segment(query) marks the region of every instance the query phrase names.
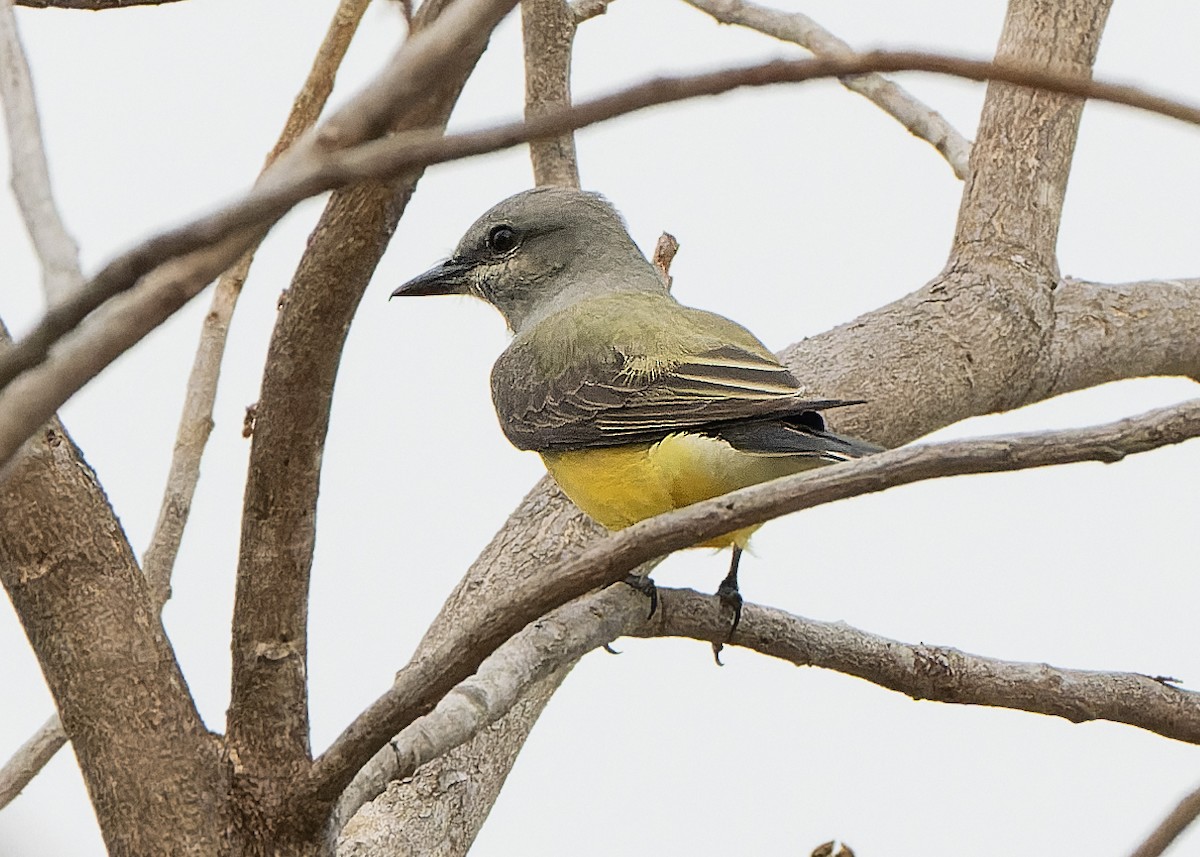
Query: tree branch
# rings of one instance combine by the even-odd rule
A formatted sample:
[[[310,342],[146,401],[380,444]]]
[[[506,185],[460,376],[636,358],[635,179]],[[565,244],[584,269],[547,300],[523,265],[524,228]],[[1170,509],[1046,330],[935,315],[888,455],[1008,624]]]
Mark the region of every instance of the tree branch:
[[[1131,855],[1131,857],[1159,857],[1200,815],[1200,787],[1183,798],[1180,802]]]
[[[968,177],[971,145],[941,114],[926,105],[902,87],[877,73],[868,74],[842,77],[840,81],[846,88],[865,97],[895,119],[914,136],[931,144],[947,161],[960,180]],[[744,0],[686,0],[689,4],[725,24],[739,25],[800,46],[817,56],[853,56],[857,53],[850,45],[822,27],[806,14],[773,9]]]
[[[19,35],[10,0],[0,0],[0,100],[3,104],[8,137],[11,167],[11,184],[17,204],[42,268],[43,291],[48,304],[54,304],[81,287],[85,280],[80,267],[78,246],[65,228],[53,196],[39,117],[27,60]]]
[[[1184,333],[1200,330],[1200,279],[1146,281],[1113,285],[1066,279],[1054,291],[1054,326],[1046,358],[1055,377],[1051,396],[1126,378],[1156,376],[1184,376],[1200,382],[1200,337]]]
[[[1044,664],[1005,661],[968,654],[952,648],[899,642],[836,622],[823,622],[799,617],[774,608],[746,604],[735,644],[800,666],[813,666],[855,676],[919,700],[998,707],[1062,717],[1076,723],[1101,720],[1126,724],[1189,743],[1200,743],[1200,695],[1143,675],[1057,668]],[[389,781],[412,776],[419,767],[453,749],[507,714],[526,688],[620,636],[688,638],[711,643],[726,641],[729,624],[719,598],[689,590],[659,589],[660,610],[647,620],[644,598],[618,585],[570,602],[525,627],[481,663],[476,673],[454,688],[434,709],[405,728],[361,771],[339,801],[335,818],[345,820]]]
[[[1057,280],[1058,272],[1055,251],[1062,209],[1083,103],[1063,91],[1022,88],[1017,90],[998,78],[989,83],[972,156],[971,177],[962,197],[950,267],[987,261],[1011,267],[1013,254],[1020,257],[1019,265]],[[995,57],[1000,65],[1014,65],[1078,79],[1090,77],[1112,0],[1079,0],[1070,4],[1048,3],[1037,0],[1011,0]],[[1014,130],[1028,140],[1037,140],[1037,158],[1027,158],[1028,145],[1013,145]],[[975,260],[973,254],[985,253],[993,258]],[[1021,217],[1007,217],[1009,211],[1021,211]],[[1007,225],[1002,233],[996,227],[1001,220]]]
[[[446,600],[415,651],[413,661],[435,654],[448,642],[457,638],[461,628],[490,622],[490,607],[518,582],[540,574],[563,557],[603,538],[606,531],[581,513],[556,487],[549,477],[543,477],[516,507],[502,528],[478,556]],[[488,778],[477,790],[495,794],[504,780],[503,760],[512,760],[570,666],[562,668],[559,675],[533,685],[517,708],[505,717],[505,728],[480,731],[466,745],[436,763],[422,768],[415,783],[425,787],[424,795],[436,795],[439,774],[458,782],[464,772],[476,772],[486,766]],[[405,825],[404,820],[428,809],[427,802],[414,807],[399,791],[413,791],[407,785],[402,789],[391,789],[381,799],[401,805],[396,816],[372,811],[373,831],[356,825],[353,839],[400,835],[412,841],[425,826]],[[472,842],[487,812],[478,812],[485,796],[477,796],[465,814],[457,817],[450,830],[434,830],[426,841],[413,844],[413,853],[433,853],[442,842],[454,843],[448,854],[459,854]],[[343,801],[349,804],[372,799],[386,784],[386,769],[369,764],[355,773],[355,784]],[[337,815],[329,832],[336,837],[346,815]]]
[[[528,731],[525,724],[533,722],[568,673],[565,667],[529,686],[512,708],[489,728],[477,733],[474,739],[421,766],[411,777],[392,782],[381,795],[353,816],[337,841],[337,854],[343,857],[401,854],[435,854],[439,857],[460,857],[468,853],[500,793],[523,745]]]
[[[1114,462],[1132,454],[1200,436],[1200,403],[1199,399],[1137,417],[1086,429],[1014,435],[904,448],[755,486],[636,524],[601,540],[595,547],[489,598],[485,621],[464,627],[399,671],[393,686],[357,718],[316,762],[296,802],[334,800],[358,770],[397,732],[428,711],[457,684],[477,669],[484,658],[532,620],[596,587],[616,582],[640,563],[764,520],[837,500],[924,480],[971,473],[1001,472],[1084,461]]]
[[[0,770],[0,810],[17,797],[24,788],[42,769],[68,740],[58,715],[54,714],[49,717],[37,731],[26,740]]]
[[[191,373],[157,525],[143,558],[142,569],[159,610],[170,596],[170,578],[199,476],[200,461],[212,426],[212,412],[229,323],[254,256],[251,249],[219,280],[210,309],[204,320],[199,345]],[[313,124],[332,90],[336,71],[369,0],[342,0],[277,142],[266,161],[267,166],[305,129]],[[15,797],[68,740],[57,714],[53,714],[0,770],[0,809]]]
[[[816,666],[864,679],[917,700],[1006,708],[1059,717],[1075,723],[1103,720],[1134,726],[1176,740],[1200,745],[1200,693],[1180,689],[1158,679],[1136,673],[1065,669],[1041,663],[1014,662],[982,657],[944,646],[904,643],[852,628],[841,622],[823,622],[797,617],[776,609],[747,604],[744,609],[745,630],[739,625],[735,644],[802,666]],[[709,642],[722,642],[728,633],[728,616],[722,617],[720,599],[689,590],[665,592],[663,617],[626,632],[635,637],[679,636]]]
[[[614,0],[572,0],[569,5],[572,14],[577,25],[598,16],[605,14],[609,6]]]
[[[308,837],[319,833],[327,814],[322,810],[295,814],[286,821],[287,784],[303,778],[309,764],[307,700],[307,596],[315,534],[316,504],[334,381],[351,318],[421,174],[416,170],[392,181],[364,183],[334,193],[313,234],[284,300],[272,336],[255,423],[244,506],[234,614],[233,677],[227,737],[243,765],[238,777],[254,788],[270,783],[264,802],[271,806],[270,817]],[[427,2],[413,19],[412,62],[437,78],[428,82],[422,97],[405,107],[391,92],[373,83],[364,93],[374,107],[363,113],[342,111],[316,135],[318,139],[352,140],[361,131],[390,131],[368,120],[372,110],[404,106],[393,122],[396,130],[443,126],[465,80],[484,49],[489,34],[512,5],[512,0],[460,3]],[[418,85],[413,77],[393,70],[382,76],[404,91]],[[452,64],[438,63],[426,53],[430,45],[452,50]]]
[[[836,329],[789,347],[785,361],[824,395],[868,400],[868,406],[835,416],[836,425],[851,433],[866,433],[885,445],[896,445],[969,416],[1010,410],[1049,397],[1064,367],[1051,362],[1055,293],[1060,280],[1054,246],[1082,103],[1065,95],[1014,87],[997,78],[989,86],[972,156],[971,178],[964,189],[951,256],[942,272],[923,288]],[[1067,73],[1077,81],[1088,76],[1104,24],[1109,0],[1085,0],[1067,5],[1033,0],[1011,0],[1000,41],[1000,60],[1053,76]],[[889,372],[861,372],[868,365],[888,365]],[[919,403],[914,400],[913,390],[922,390]]]
[[[365,802],[382,792],[388,782],[411,776],[419,767],[473,738],[477,733],[506,715],[531,686],[572,665],[584,654],[615,639],[645,619],[646,607],[644,597],[620,597],[633,591],[607,590],[565,604],[524,628],[484,660],[474,674],[455,687],[429,713],[415,720],[397,735],[360,771],[338,801],[334,814],[334,827],[339,830]]]
[[[521,5],[525,76],[525,119],[529,120],[568,108],[571,102],[570,79],[572,45],[576,27],[575,17],[565,0],[522,0]],[[579,175],[573,134],[567,132],[552,138],[531,140],[529,146],[535,182],[537,186],[552,185],[579,188]]]
[[[293,204],[314,193],[361,179],[394,176],[427,165],[488,152],[581,127],[651,106],[740,88],[880,71],[920,70],[982,80],[993,79],[1134,106],[1200,125],[1200,109],[1147,93],[1139,89],[981,62],[910,53],[875,53],[853,58],[780,62],[684,78],[653,81],[526,123],[515,123],[486,131],[443,137],[427,130],[394,136],[327,154],[313,165],[280,171],[283,160],[268,175],[273,178],[227,208],[151,239],[110,263],[66,305],[48,313],[29,335],[0,359],[0,384],[10,385],[22,371],[27,376],[0,395],[0,461],[5,460],[26,436],[76,390],[190,298],[234,259]],[[45,361],[50,348],[98,304],[132,287],[155,266],[163,267],[142,283],[131,303],[122,307],[119,322],[93,327],[63,343],[63,350],[35,372],[30,370]]]
[[[48,315],[15,351],[0,360],[0,385],[41,361],[50,345],[96,307],[114,295],[133,286],[146,273],[169,260],[202,249],[249,227],[266,225],[298,200],[358,180],[390,177],[415,168],[481,154],[582,127],[656,105],[727,92],[733,89],[862,74],[872,71],[925,71],[980,81],[995,80],[1134,107],[1200,125],[1200,109],[1132,87],[992,63],[916,53],[876,52],[855,57],[776,62],[688,77],[657,79],[530,122],[517,122],[484,131],[445,137],[426,131],[392,137],[330,153],[322,162],[304,169],[281,164],[267,174],[272,178],[226,208],[153,238],[113,260],[88,285],[87,294],[70,307]],[[344,138],[345,130],[318,131],[319,139]]]
[[[156,526],[143,558],[143,568],[156,601],[162,606],[170,596],[170,579],[199,477],[200,463],[213,423],[213,410],[229,324],[254,257],[257,244],[246,251],[235,265],[220,277],[204,322],[188,384],[166,485]],[[341,0],[307,77],[298,94],[276,144],[265,160],[264,171],[305,131],[313,125],[329,99],[339,66],[370,0]]]
[[[39,118],[28,63],[19,35],[11,2],[0,0],[0,101],[4,106],[11,168],[11,183],[18,206],[42,268],[44,297],[50,305],[82,286],[84,279],[78,260],[78,247],[65,228],[53,197]],[[0,769],[0,809],[12,801],[67,741],[67,736],[58,714],[54,712]],[[0,344],[10,345],[7,332],[0,323]]]
[[[26,445],[9,469],[0,496],[0,576],[28,637],[73,744],[107,847],[114,854],[172,854],[181,839],[205,853],[216,853],[221,789],[218,747],[200,720],[130,548],[94,475],[62,428],[54,422]]]
[[[34,8],[53,8],[98,11],[131,7],[165,5],[169,3],[180,2],[180,0],[12,0],[16,5]]]

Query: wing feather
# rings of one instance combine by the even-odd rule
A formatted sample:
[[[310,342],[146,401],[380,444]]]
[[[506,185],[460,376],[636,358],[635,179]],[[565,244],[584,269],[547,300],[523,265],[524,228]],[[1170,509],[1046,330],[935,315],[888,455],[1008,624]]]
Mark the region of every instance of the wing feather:
[[[785,428],[752,430],[748,427],[854,402],[810,398],[797,379],[747,330],[720,316],[681,306],[668,296],[636,296],[653,302],[652,307],[630,306],[631,295],[592,299],[563,318],[551,317],[515,339],[496,363],[492,375],[493,396],[504,433],[518,449],[553,451],[657,441],[672,433],[687,432],[724,436],[736,447],[771,454],[843,456],[845,449],[820,438],[805,419]]]

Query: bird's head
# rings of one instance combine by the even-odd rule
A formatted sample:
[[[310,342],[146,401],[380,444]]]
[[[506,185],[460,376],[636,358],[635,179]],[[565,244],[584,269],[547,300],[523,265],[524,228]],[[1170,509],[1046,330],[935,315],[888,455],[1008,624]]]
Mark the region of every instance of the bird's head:
[[[472,295],[493,304],[504,316],[510,328],[517,332],[576,300],[617,290],[664,290],[660,278],[630,238],[618,212],[600,195],[567,188],[545,187],[522,192],[501,202],[480,217],[467,231],[450,258],[394,290],[393,296],[456,294]]]

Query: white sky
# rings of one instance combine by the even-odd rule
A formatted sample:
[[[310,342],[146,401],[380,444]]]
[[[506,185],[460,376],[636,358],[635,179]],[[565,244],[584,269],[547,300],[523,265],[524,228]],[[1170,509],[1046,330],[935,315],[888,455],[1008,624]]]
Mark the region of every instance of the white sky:
[[[546,710],[476,846],[476,855],[572,854],[802,854],[836,836],[864,855],[1124,854],[1200,776],[1200,750],[1124,726],[1082,725],[1016,712],[921,703],[842,675],[792,667],[734,648],[717,670],[705,643],[621,640],[622,655],[589,654]],[[814,510],[767,525],[742,569],[747,599],[913,642],[944,644],[995,657],[1200,679],[1196,616],[1198,442],[1120,462],[927,483]],[[506,341],[500,317],[468,299],[386,302],[393,287],[446,255],[479,212],[532,182],[524,150],[430,170],[365,297],[342,364],[324,476],[310,623],[314,745],[318,750],[387,685],[462,572],[541,472],[539,459],[508,447],[490,410],[487,369]],[[961,188],[940,156],[865,101],[832,83],[738,93],[625,118],[577,136],[584,184],[611,197],[644,249],[666,228],[681,240],[674,293],[683,301],[733,316],[778,348],[903,295],[936,274],[945,260]],[[17,13],[34,71],[58,198],[89,270],[149,232],[205,210],[248,186],[272,142],[332,12],[331,2],[209,0],[98,14],[26,10]],[[244,406],[255,400],[276,299],[321,208],[314,201],[287,218],[261,250],[235,321],[210,447],[165,622],[207,723],[221,729],[229,682],[228,632],[247,445],[240,434]],[[1086,110],[1060,242],[1063,273],[1106,280],[1198,275],[1200,130],[1096,104]],[[139,553],[153,526],[206,294],[67,404],[62,415],[100,477]],[[795,53],[760,35],[720,26],[678,1],[623,0],[581,30],[574,69],[578,96],[647,77]],[[986,58],[1000,30],[1002,2],[793,3],[857,47],[925,47]],[[1200,74],[1200,6],[1186,0],[1116,4],[1096,73],[1189,97]],[[0,854],[87,857],[103,850],[72,755],[65,751],[0,817]],[[1177,379],[1125,383],[950,428],[939,437],[1091,424],[1196,395],[1196,387]],[[6,602],[0,621],[0,755],[6,757],[52,710],[35,661]],[[465,129],[521,112],[519,25],[503,25],[467,90],[454,124]],[[0,315],[20,332],[38,313],[38,272],[10,200],[0,202]],[[381,65],[401,31],[391,4],[377,4],[366,20],[337,90],[341,99]],[[983,87],[910,75],[902,82],[973,137]],[[728,559],[697,550],[664,563],[657,581],[713,591]],[[1200,849],[1195,833],[1176,852]]]

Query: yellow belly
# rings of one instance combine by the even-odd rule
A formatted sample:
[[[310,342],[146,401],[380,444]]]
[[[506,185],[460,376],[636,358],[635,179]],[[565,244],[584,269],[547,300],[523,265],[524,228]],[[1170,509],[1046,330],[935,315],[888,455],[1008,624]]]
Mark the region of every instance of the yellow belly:
[[[656,443],[541,454],[548,470],[564,493],[586,513],[608,529],[617,530],[647,518],[735,490],[826,463],[811,457],[757,455],[736,450],[723,441],[697,435],[677,434]],[[698,545],[708,547],[745,546],[758,524],[717,537]]]

